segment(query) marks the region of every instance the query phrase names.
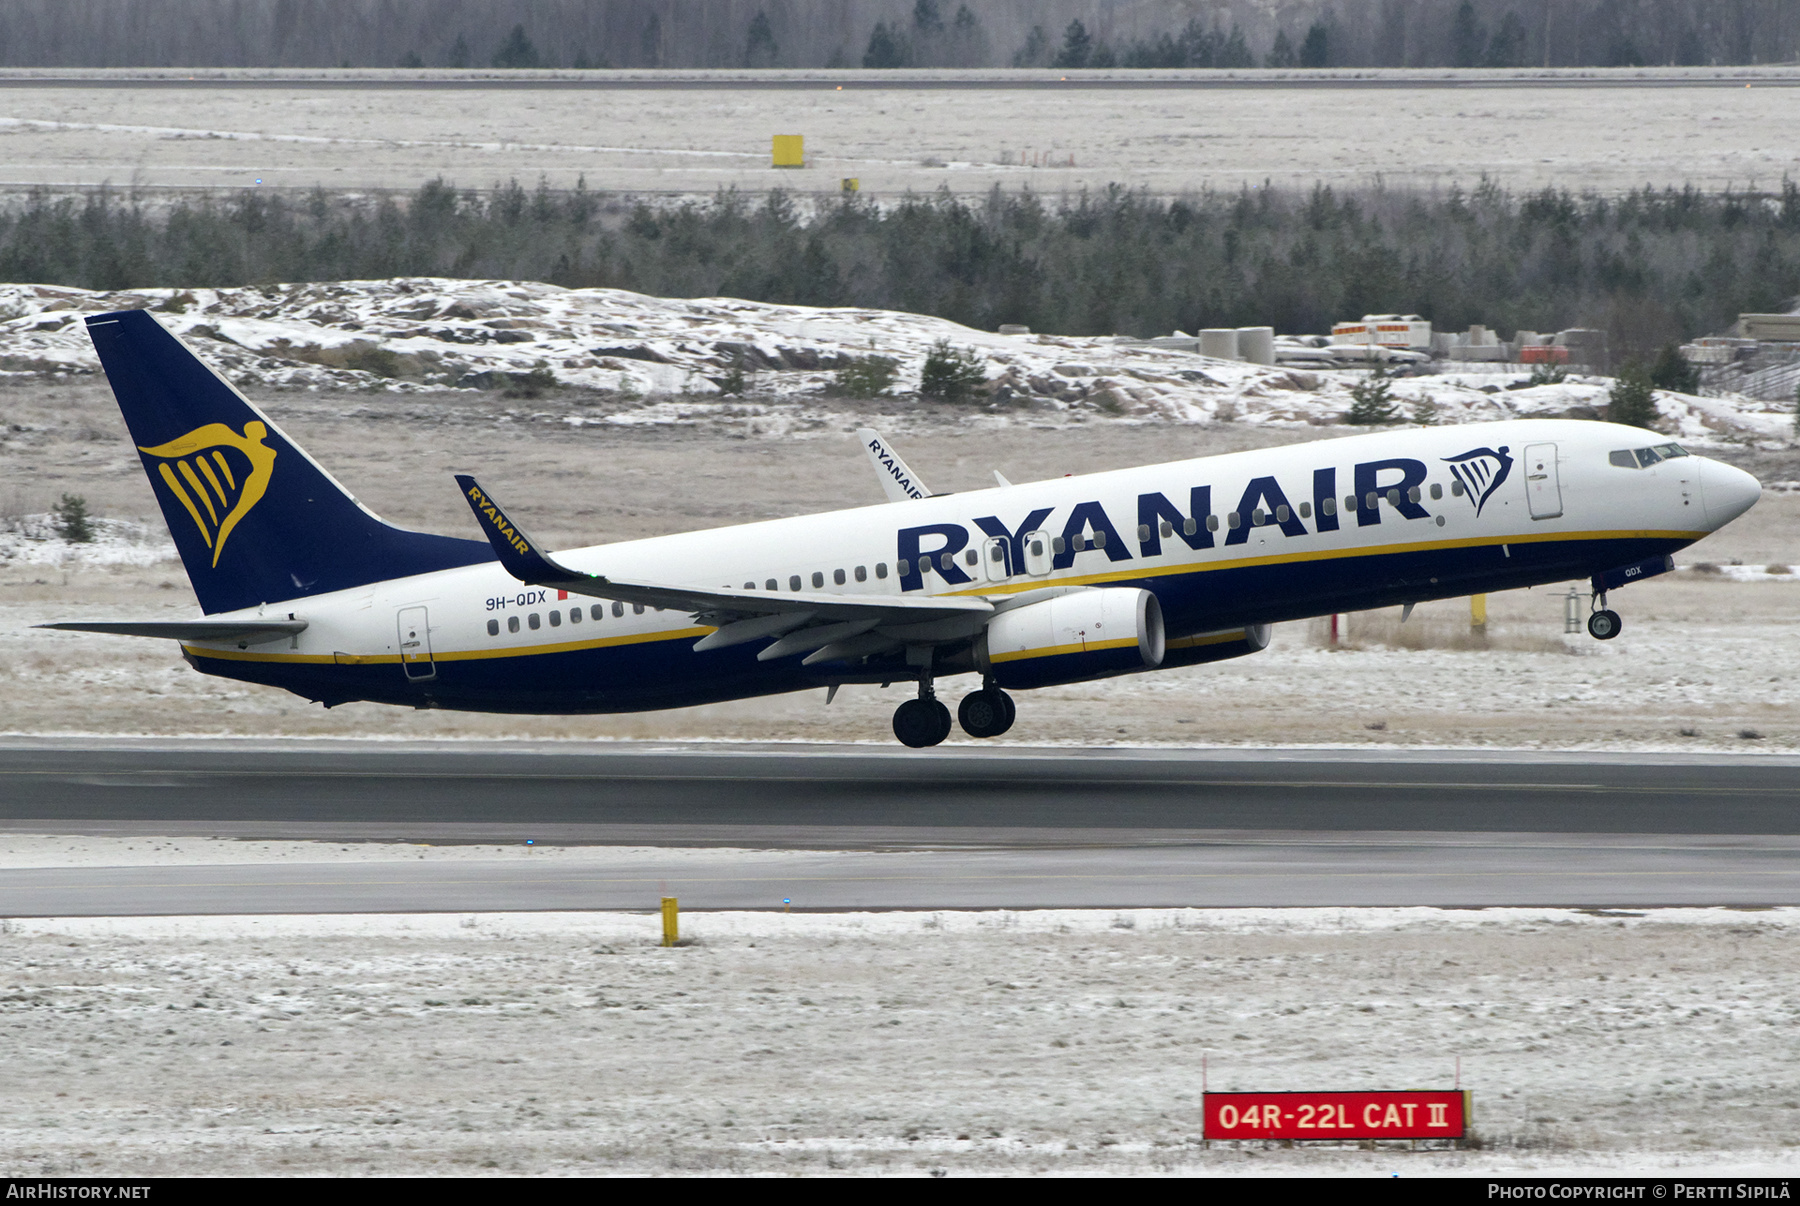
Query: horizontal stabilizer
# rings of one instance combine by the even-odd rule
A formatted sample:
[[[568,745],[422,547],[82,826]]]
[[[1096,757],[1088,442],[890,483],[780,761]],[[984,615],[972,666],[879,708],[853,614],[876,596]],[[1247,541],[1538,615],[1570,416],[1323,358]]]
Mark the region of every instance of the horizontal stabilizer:
[[[223,620],[114,622],[61,622],[38,625],[37,628],[116,635],[150,637],[188,641],[211,641],[218,642],[250,639],[254,643],[294,636],[309,627],[306,620]]]

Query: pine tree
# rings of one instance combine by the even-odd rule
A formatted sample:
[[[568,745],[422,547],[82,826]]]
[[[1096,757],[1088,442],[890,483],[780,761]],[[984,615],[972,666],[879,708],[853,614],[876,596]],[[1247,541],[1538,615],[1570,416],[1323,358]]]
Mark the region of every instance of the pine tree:
[[[1680,393],[1697,394],[1700,387],[1700,370],[1683,355],[1677,344],[1669,343],[1662,348],[1650,370],[1650,381],[1657,388]]]
[[[940,339],[932,345],[922,366],[920,392],[923,396],[949,402],[962,401],[972,396],[986,382],[985,363],[977,352],[953,349],[947,339]]]
[[[528,69],[542,67],[542,61],[535,47],[526,34],[521,24],[515,24],[505,40],[492,56],[491,65],[496,68],[507,69]]]
[[[1066,26],[1063,47],[1051,64],[1055,68],[1076,69],[1088,66],[1093,49],[1092,40],[1080,19],[1074,19]]]
[[[1648,373],[1640,363],[1632,362],[1623,367],[1610,391],[1606,417],[1608,422],[1643,428],[1654,431],[1659,417],[1654,394],[1654,386]]]
[[[1041,67],[1046,65],[1051,55],[1049,36],[1043,25],[1039,24],[1032,27],[1023,46],[1014,55],[1012,61],[1013,67]]]
[[[1285,30],[1279,30],[1265,62],[1269,68],[1292,68],[1298,65],[1298,57]]]
[[[744,61],[747,68],[765,68],[774,66],[778,56],[779,49],[766,11],[758,9],[748,28]]]
[[[1322,68],[1328,66],[1330,57],[1328,28],[1322,23],[1315,22],[1309,29],[1299,51],[1299,66],[1307,68]]]
[[[57,507],[52,510],[54,528],[60,537],[69,543],[87,543],[92,541],[94,536],[85,497],[63,493]]]
[[[1477,16],[1472,0],[1463,0],[1456,13],[1452,31],[1452,65],[1461,68],[1470,68],[1482,65],[1488,46],[1488,34]]]
[[[465,36],[459,33],[447,56],[447,66],[454,68],[466,68],[470,66],[471,60],[471,53]]]
[[[1366,378],[1351,387],[1352,404],[1342,417],[1347,424],[1361,426],[1383,425],[1398,421],[1398,405],[1393,398],[1391,383],[1385,368],[1378,366]]]
[[[889,27],[886,22],[877,22],[862,60],[863,67],[873,69],[890,69],[905,66],[907,57],[901,40]]]

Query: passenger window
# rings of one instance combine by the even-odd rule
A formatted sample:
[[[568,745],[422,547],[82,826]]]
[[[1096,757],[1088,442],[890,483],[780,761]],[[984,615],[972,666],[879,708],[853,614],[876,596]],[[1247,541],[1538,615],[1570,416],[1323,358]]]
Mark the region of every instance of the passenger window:
[[[1214,532],[1218,531],[1220,526],[1219,519],[1216,514],[1209,514],[1206,518],[1206,525],[1208,530]]]
[[[549,622],[551,627],[560,627],[562,622],[562,615],[560,610],[553,610],[548,613]]]
[[[1028,554],[1033,557],[1041,557],[1043,554],[1043,544],[1041,540],[1033,540],[1030,544],[1028,550]]]
[[[589,613],[592,620],[597,621],[601,620],[604,614],[604,605],[598,603],[591,606]]]
[[[498,619],[489,619],[486,624],[488,635],[496,637],[499,633],[499,623]]]
[[[1000,543],[996,543],[992,546],[990,554],[991,558],[995,563],[1002,563],[1005,559],[1005,546]]]
[[[952,555],[945,553],[938,556],[937,560],[940,572],[948,573],[953,569],[954,563],[954,559]]]
[[[1266,513],[1261,507],[1253,509],[1251,518],[1252,526],[1261,526],[1266,522],[1267,518]]]
[[[1355,496],[1345,496],[1343,503],[1343,509],[1346,511],[1353,511],[1357,510],[1357,502]]]
[[[1182,529],[1184,534],[1190,536],[1196,534],[1198,527],[1198,522],[1195,516],[1188,516],[1183,520]]]
[[[857,582],[865,582],[868,576],[866,567],[860,565],[855,567],[854,572],[854,577]]]
[[[1443,492],[1441,483],[1432,483],[1430,490],[1431,497],[1434,501],[1442,499]]]
[[[1226,521],[1227,527],[1232,530],[1237,530],[1241,525],[1241,519],[1239,513],[1235,512],[1231,512],[1227,514]]]
[[[802,580],[800,576],[796,574],[790,575],[789,584],[790,590],[799,592],[802,588]]]
[[[1284,505],[1279,505],[1276,510],[1276,520],[1280,523],[1286,523],[1290,517],[1290,510],[1288,506]]]
[[[876,575],[877,579],[885,580],[888,576],[888,571],[886,563],[877,563],[876,568]]]
[[[976,549],[971,548],[965,552],[964,557],[965,563],[971,566],[977,565],[979,561],[979,555]]]
[[[1617,450],[1609,453],[1609,462],[1612,466],[1635,469],[1638,467],[1636,459],[1629,450]]]
[[[1320,505],[1321,514],[1328,516],[1334,516],[1337,512],[1337,504],[1335,498],[1328,498],[1321,500]]]
[[[578,606],[570,609],[569,615],[569,619],[572,624],[578,624],[582,622],[583,618],[582,609]]]
[[[644,614],[645,608],[643,604],[634,603],[632,606],[633,614],[640,615]]]
[[[534,612],[529,614],[527,618],[528,627],[534,631],[541,629],[541,620],[539,614]]]
[[[844,585],[846,582],[846,574],[844,570],[840,568],[833,571],[833,578],[835,585]]]
[[[614,617],[622,617],[624,614],[624,603],[616,601],[611,604],[611,612]]]
[[[1060,554],[1066,550],[1066,545],[1064,537],[1060,536],[1054,536],[1051,543],[1053,553]]]
[[[1304,502],[1299,505],[1299,515],[1303,518],[1310,518],[1312,513],[1311,504],[1307,502]]]
[[[1141,523],[1138,527],[1138,539],[1140,543],[1147,543],[1150,537],[1150,525]],[[1168,528],[1169,526],[1165,520],[1162,525],[1163,529],[1162,535],[1166,537],[1171,534]]]
[[[824,576],[822,572],[815,571],[811,576],[812,585],[815,589],[824,587]]]
[[[1374,510],[1378,509],[1379,501],[1379,494],[1373,490],[1367,493],[1365,505],[1367,510]]]
[[[1400,506],[1400,494],[1398,488],[1392,488],[1387,491],[1386,498],[1390,506],[1397,508]]]
[[[752,581],[748,581],[743,585],[743,589],[748,590],[755,590],[755,583]]]
[[[1409,489],[1408,494],[1409,501],[1413,503],[1419,503],[1422,498],[1422,494],[1421,490],[1418,486],[1414,486]]]
[[[1463,484],[1460,480],[1452,481],[1451,488],[1451,493],[1453,497],[1463,497],[1466,491]]]
[[[1092,539],[1094,546],[1098,548],[1104,548],[1107,540],[1107,533],[1104,531],[1094,532]]]
[[[1077,534],[1072,539],[1072,545],[1075,551],[1079,552],[1085,550],[1088,542],[1086,536],[1082,534]]]
[[[508,616],[508,621],[507,625],[509,633],[518,633],[520,630],[520,623],[518,615]]]
[[[911,566],[907,559],[898,559],[896,563],[896,571],[902,578],[909,574]],[[886,576],[879,573],[882,566],[878,565],[878,576]]]

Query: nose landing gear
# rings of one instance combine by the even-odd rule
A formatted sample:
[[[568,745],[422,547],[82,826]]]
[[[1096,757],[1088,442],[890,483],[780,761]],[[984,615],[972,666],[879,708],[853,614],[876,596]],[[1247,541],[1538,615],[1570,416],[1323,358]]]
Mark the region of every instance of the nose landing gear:
[[[1606,608],[1607,598],[1604,590],[1594,594],[1592,605],[1596,608],[1591,613],[1587,622],[1587,629],[1591,636],[1599,640],[1610,640],[1617,636],[1622,629],[1622,620],[1616,612]]]

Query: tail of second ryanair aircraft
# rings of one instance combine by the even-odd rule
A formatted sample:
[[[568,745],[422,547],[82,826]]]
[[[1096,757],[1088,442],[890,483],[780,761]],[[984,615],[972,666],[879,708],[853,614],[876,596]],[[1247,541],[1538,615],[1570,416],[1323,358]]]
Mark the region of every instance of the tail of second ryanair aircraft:
[[[204,612],[214,614],[495,559],[489,544],[408,531],[390,526],[365,508],[235,389],[143,310],[89,316],[87,327]]]

